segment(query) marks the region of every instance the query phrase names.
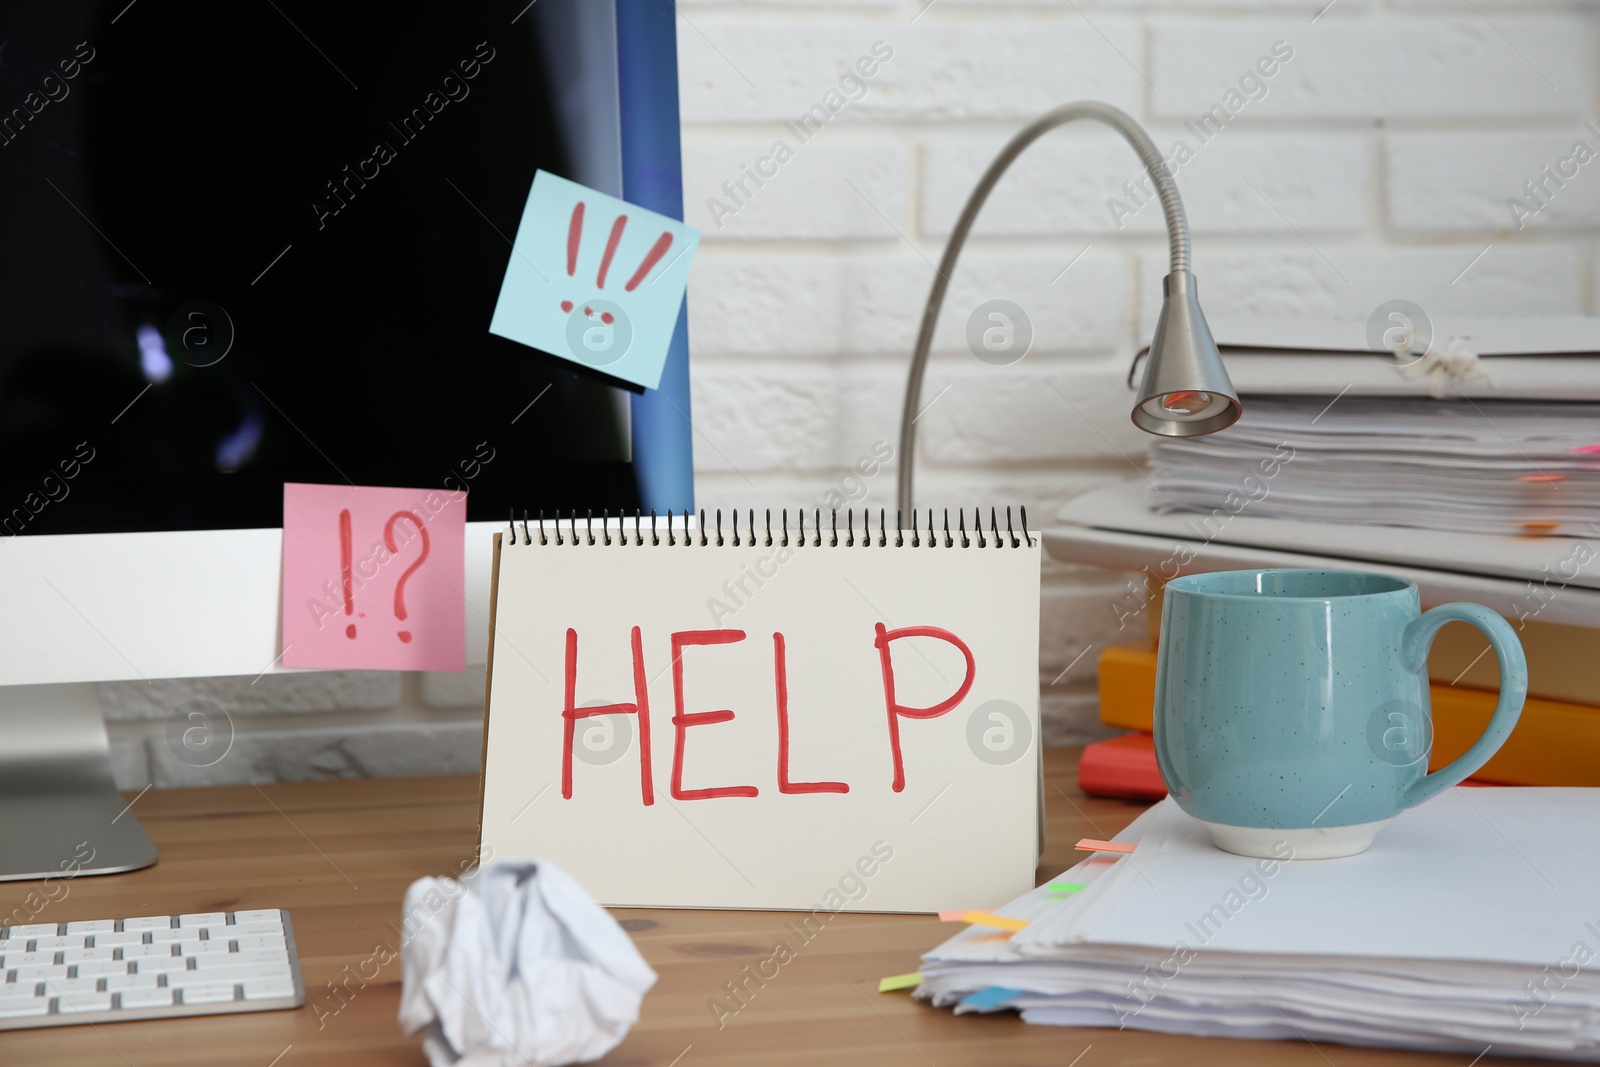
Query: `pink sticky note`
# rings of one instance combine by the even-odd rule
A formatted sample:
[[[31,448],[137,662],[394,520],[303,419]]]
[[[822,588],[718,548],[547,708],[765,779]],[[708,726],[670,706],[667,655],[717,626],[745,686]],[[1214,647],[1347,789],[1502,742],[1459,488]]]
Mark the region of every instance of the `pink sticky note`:
[[[1078,850],[1101,852],[1126,853],[1134,853],[1136,845],[1132,844],[1086,838],[1079,841],[1074,847]]]
[[[466,495],[439,489],[409,489],[285,483],[284,488],[282,606],[282,663],[289,667],[345,669],[460,670],[465,667],[464,558]]]

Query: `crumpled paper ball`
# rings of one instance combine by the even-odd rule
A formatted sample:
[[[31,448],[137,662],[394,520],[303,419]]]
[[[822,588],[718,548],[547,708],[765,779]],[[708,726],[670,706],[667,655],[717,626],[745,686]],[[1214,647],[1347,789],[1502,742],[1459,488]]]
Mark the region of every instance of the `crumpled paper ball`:
[[[405,898],[404,980],[399,1019],[407,1036],[425,1029],[424,1049],[433,1067],[547,1067],[596,1060],[618,1045],[638,1018],[642,997],[658,979],[626,934],[572,877],[551,863],[502,861],[455,879],[426,877],[411,884]]]

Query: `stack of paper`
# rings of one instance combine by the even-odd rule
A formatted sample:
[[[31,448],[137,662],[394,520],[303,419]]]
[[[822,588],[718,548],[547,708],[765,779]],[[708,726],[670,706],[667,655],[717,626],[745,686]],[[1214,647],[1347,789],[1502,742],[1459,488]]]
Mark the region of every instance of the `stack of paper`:
[[[1029,923],[1016,933],[972,925],[925,956],[918,996],[963,1012],[1020,1009],[1026,1022],[1252,1038],[1295,1038],[1359,1045],[1600,1060],[1600,851],[1591,846],[1593,826],[1600,825],[1600,789],[1455,789],[1396,818],[1365,855],[1335,860],[1256,860],[1220,852],[1170,798],[1145,813],[1118,839],[1138,845],[1129,856],[1099,854],[997,911]]]
[[[1432,316],[1391,306],[1371,316],[1327,317],[1211,314],[1208,321],[1233,383],[1241,395],[1274,395],[1427,396],[1544,400],[1600,400],[1600,315],[1474,316],[1440,312]],[[1413,355],[1391,359],[1387,347],[1402,338],[1409,341]],[[1148,355],[1147,346],[1136,360],[1129,381],[1137,381]],[[1383,332],[1374,336],[1374,321]]]
[[[1600,404],[1511,401],[1319,396],[1245,398],[1242,420],[1222,433],[1201,437],[1156,439],[1150,451],[1151,507],[1160,512],[1205,512],[1216,523],[1237,514],[1316,521],[1419,527],[1495,534],[1589,536],[1600,530]]]

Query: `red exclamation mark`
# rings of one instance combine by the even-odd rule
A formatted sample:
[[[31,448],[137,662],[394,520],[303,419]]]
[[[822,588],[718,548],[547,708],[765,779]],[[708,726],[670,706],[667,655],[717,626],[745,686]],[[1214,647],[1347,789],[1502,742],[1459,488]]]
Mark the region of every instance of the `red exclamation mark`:
[[[575,274],[576,263],[581,244],[582,228],[585,210],[584,201],[579,201],[575,204],[570,218],[567,239],[567,272],[569,277]],[[570,312],[573,306],[571,301],[563,300],[560,306],[564,312]]]
[[[673,239],[670,233],[663,233],[648,252],[633,275],[625,285],[625,290],[630,292],[635,289],[671,246]]]
[[[619,215],[615,221],[611,230],[597,277],[597,287],[603,289],[607,275],[627,221],[627,215]]]
[[[576,261],[580,246],[585,206],[584,201],[579,201],[575,205],[570,218],[567,245],[567,274],[572,277],[575,273]]]
[[[342,587],[345,614],[349,616],[353,615],[352,544],[351,514],[347,508],[340,511],[339,523]],[[356,635],[356,626],[352,623],[346,627],[346,637],[353,639]]]

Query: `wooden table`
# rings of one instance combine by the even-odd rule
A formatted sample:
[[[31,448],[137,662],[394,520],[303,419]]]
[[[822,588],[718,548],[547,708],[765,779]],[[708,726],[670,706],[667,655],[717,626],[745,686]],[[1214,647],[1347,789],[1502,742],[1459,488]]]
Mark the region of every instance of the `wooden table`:
[[[0,1064],[293,1067],[426,1064],[419,1039],[402,1038],[396,1020],[402,972],[398,958],[380,969],[375,962],[399,951],[400,906],[405,887],[418,876],[451,874],[474,851],[477,785],[474,777],[436,777],[148,791],[134,807],[161,852],[157,866],[130,874],[75,879],[33,922],[283,906],[292,912],[308,1005],[292,1011],[0,1033]],[[933,917],[839,914],[719,1029],[708,1002],[785,938],[788,913],[618,909],[615,913],[661,978],[644,1002],[641,1022],[603,1064],[667,1067],[744,1067],[752,1064],[899,1067],[949,1067],[1264,1064],[1312,1067],[1415,1064],[1466,1066],[1468,1057],[1366,1051],[1331,1045],[1180,1038],[1125,1031],[1027,1026],[1014,1013],[959,1017],[875,988],[879,977],[917,970],[919,955],[952,933]],[[1048,847],[1039,878],[1053,876],[1080,858],[1070,846],[1084,836],[1111,837],[1143,810],[1140,804],[1084,797],[1076,788],[1077,749],[1047,750]],[[0,883],[0,915],[10,915],[39,883]],[[327,983],[344,983],[337,997]]]

